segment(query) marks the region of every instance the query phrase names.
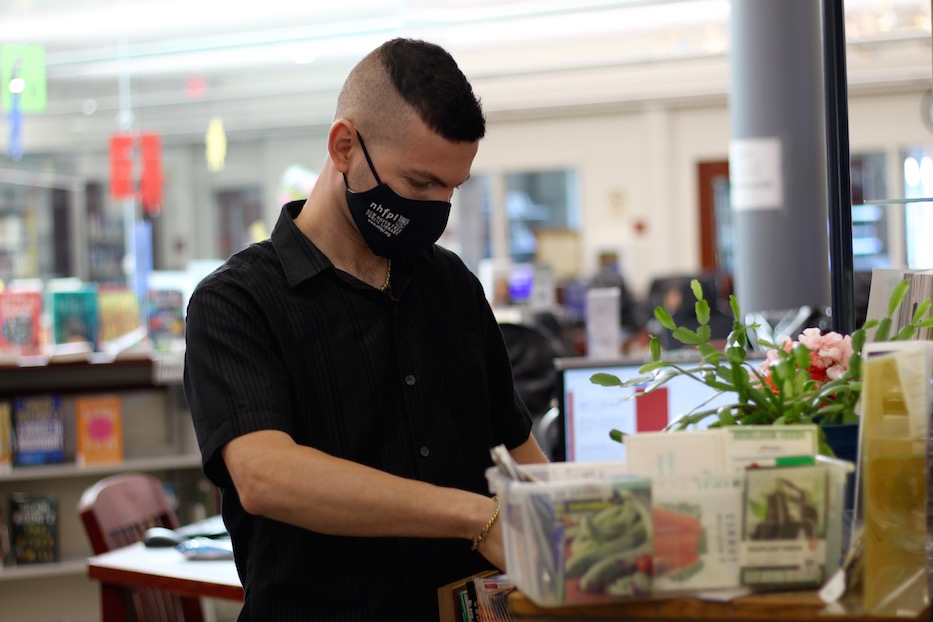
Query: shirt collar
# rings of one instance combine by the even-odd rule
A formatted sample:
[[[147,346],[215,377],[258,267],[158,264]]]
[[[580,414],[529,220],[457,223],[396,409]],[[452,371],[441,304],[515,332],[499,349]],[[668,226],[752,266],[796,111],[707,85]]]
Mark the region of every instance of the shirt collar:
[[[332,262],[304,235],[294,222],[305,204],[305,200],[297,200],[284,204],[271,236],[272,244],[283,268],[289,287],[295,287],[304,281],[333,266]],[[411,279],[408,265],[413,260],[399,260],[393,262],[393,282],[398,281],[392,288],[397,291]],[[432,245],[420,257],[433,258],[436,250]]]
[[[304,205],[305,200],[296,200],[284,205],[271,236],[272,243],[284,271],[289,287],[295,287],[304,281],[331,267],[332,263],[301,231],[294,222]]]

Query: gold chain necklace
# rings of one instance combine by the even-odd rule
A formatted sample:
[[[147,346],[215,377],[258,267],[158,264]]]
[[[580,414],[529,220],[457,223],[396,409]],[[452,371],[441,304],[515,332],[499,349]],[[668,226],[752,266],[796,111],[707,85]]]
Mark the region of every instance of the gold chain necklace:
[[[392,264],[390,259],[388,259],[387,269],[386,274],[385,281],[380,290],[385,293],[388,289],[390,284],[391,270]]]

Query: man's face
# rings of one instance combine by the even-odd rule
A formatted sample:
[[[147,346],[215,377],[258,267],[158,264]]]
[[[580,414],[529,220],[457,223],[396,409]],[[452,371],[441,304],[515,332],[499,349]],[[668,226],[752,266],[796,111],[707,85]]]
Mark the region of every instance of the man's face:
[[[367,143],[374,167],[382,182],[386,183],[398,194],[407,198],[421,200],[450,201],[455,189],[469,178],[471,166],[478,149],[478,143],[451,142],[434,133],[419,120],[412,120],[407,125],[407,129],[395,144],[374,146]],[[356,182],[363,188],[373,187],[375,182],[361,153],[360,162],[355,168],[360,171],[366,171],[369,179]]]

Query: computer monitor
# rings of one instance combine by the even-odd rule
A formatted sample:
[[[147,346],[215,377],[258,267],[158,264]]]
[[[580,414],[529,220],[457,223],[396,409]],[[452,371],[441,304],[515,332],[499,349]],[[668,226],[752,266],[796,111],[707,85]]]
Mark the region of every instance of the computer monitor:
[[[642,358],[626,358],[614,360],[596,360],[584,358],[562,358],[555,361],[559,372],[561,388],[558,398],[563,421],[561,445],[564,449],[564,460],[580,462],[587,461],[620,460],[625,458],[625,447],[609,437],[610,430],[616,429],[628,434],[661,430],[676,418],[701,406],[705,409],[736,402],[734,393],[717,395],[717,391],[690,377],[680,376],[671,379],[662,387],[650,393],[633,397],[640,391],[639,387],[624,388],[603,386],[592,383],[591,376],[598,372],[610,373],[624,380],[639,376],[639,369],[647,360]],[[704,428],[717,419],[713,416],[692,427]],[[758,361],[749,360],[754,366]]]

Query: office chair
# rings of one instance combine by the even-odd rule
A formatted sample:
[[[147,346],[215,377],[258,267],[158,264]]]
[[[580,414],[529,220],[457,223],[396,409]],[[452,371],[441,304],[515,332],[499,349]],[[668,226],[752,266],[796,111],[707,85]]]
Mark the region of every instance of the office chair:
[[[499,325],[508,351],[515,387],[531,413],[536,430],[542,429],[542,434],[535,437],[544,452],[550,458],[555,448],[549,434],[543,431],[549,427],[547,419],[543,428],[541,423],[555,405],[558,396],[559,376],[554,360],[563,355],[562,346],[554,337],[550,337],[541,330],[528,325],[500,323]]]
[[[118,474],[101,480],[84,491],[77,505],[77,510],[83,523],[94,553],[99,554],[140,541],[148,528],[158,526],[174,529],[179,527],[179,522],[159,480],[152,476],[141,474]],[[128,618],[143,622],[203,622],[200,600],[193,597],[183,597],[151,589],[127,589],[125,601]]]
[[[649,288],[648,307],[652,313],[657,306],[663,306],[672,317],[677,325],[695,330],[698,326],[695,313],[695,299],[690,282],[695,278],[701,285],[704,298],[710,306],[710,316],[709,325],[713,341],[726,339],[732,330],[733,320],[730,313],[726,313],[720,306],[717,277],[711,274],[692,274],[661,277],[653,280]],[[683,344],[673,338],[671,331],[663,327],[652,317],[648,322],[647,326],[650,333],[657,335],[663,348],[668,350],[682,348]]]

